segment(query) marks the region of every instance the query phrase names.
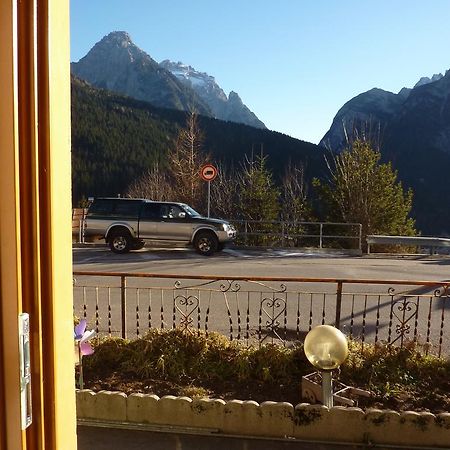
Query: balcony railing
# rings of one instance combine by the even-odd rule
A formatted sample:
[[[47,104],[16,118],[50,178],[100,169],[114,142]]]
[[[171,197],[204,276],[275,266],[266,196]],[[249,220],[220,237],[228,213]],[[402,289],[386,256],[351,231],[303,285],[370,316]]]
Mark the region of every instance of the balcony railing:
[[[189,333],[215,331],[245,343],[276,343],[289,346],[296,341],[302,341],[306,333],[314,326],[320,324],[332,324],[339,328],[348,336],[359,340],[362,347],[368,342],[404,346],[408,341],[423,345],[425,352],[439,355],[450,354],[450,335],[446,321],[450,306],[449,293],[450,283],[429,281],[372,280],[254,277],[221,277],[132,273],[86,272],[76,271],[74,275],[74,312],[76,316],[85,318],[101,336],[141,337],[150,328],[166,329],[180,327]]]

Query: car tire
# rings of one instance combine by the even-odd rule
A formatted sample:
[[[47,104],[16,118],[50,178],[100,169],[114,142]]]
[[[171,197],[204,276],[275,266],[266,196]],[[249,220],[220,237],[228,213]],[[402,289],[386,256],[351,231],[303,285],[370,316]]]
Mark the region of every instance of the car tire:
[[[129,232],[125,230],[114,231],[108,239],[109,246],[111,251],[118,254],[124,254],[129,252],[132,246],[132,238]]]
[[[216,252],[218,248],[219,244],[217,236],[213,232],[207,231],[201,231],[196,234],[194,241],[194,247],[198,253],[205,256],[209,256]]]
[[[131,250],[138,250],[142,249],[145,245],[145,243],[144,241],[139,239],[134,239],[131,246]]]

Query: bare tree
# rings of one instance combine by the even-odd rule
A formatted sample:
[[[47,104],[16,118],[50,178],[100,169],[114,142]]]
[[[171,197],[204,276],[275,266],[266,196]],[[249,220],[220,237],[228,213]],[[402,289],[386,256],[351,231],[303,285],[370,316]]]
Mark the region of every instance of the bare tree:
[[[128,188],[127,195],[131,197],[140,197],[163,201],[176,201],[189,203],[195,208],[201,208],[205,202],[203,193],[206,188],[199,175],[200,169],[208,160],[208,155],[202,154],[202,147],[204,140],[204,135],[199,127],[196,113],[189,113],[186,122],[186,127],[180,130],[176,141],[167,156],[168,168],[163,168],[157,163]]]
[[[238,211],[240,203],[241,183],[239,172],[232,167],[227,169],[223,164],[218,164],[218,174],[215,180],[211,184],[211,204],[212,214],[215,216],[230,219],[234,219],[238,218]]]
[[[167,170],[162,170],[158,162],[130,186],[127,192],[127,196],[135,198],[144,198],[161,201],[168,201],[173,200],[174,193],[173,192],[172,184],[167,174]]]
[[[198,118],[196,113],[193,112],[189,114],[186,123],[186,127],[180,130],[175,147],[169,154],[169,167],[174,183],[173,187],[178,200],[188,203],[198,208],[202,203],[202,194],[204,190],[204,185],[199,176],[199,171],[202,165],[208,162],[209,156],[202,153],[202,148],[204,141],[204,135],[198,124]]]
[[[310,209],[307,198],[307,186],[305,182],[304,171],[304,167],[294,165],[290,162],[286,168],[284,176],[282,180],[282,194],[281,217],[283,221],[295,222],[304,221],[310,218]]]

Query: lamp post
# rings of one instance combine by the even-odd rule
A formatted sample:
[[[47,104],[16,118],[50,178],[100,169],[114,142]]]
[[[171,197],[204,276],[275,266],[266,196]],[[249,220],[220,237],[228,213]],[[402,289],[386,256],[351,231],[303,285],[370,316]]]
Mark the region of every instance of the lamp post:
[[[304,347],[305,354],[310,363],[321,371],[322,379],[323,404],[329,408],[333,406],[332,377],[332,370],[336,369],[344,362],[348,355],[348,346],[346,337],[342,332],[333,326],[325,325],[320,325],[312,329],[305,338]]]

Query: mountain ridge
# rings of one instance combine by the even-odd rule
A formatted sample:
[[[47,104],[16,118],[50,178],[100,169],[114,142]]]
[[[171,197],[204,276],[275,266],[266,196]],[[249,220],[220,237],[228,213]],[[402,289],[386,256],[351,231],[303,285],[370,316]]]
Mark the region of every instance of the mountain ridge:
[[[181,65],[188,70],[186,76],[180,76],[180,69],[174,74],[167,67],[174,69],[174,64],[166,60],[159,64],[148,54],[134,44],[129,34],[124,31],[113,31],[104,37],[92,47],[86,55],[77,62],[71,63],[71,70],[74,75],[89,82],[93,86],[106,89],[141,100],[149,102],[157,107],[197,112],[199,114],[239,123],[243,123],[260,128],[266,127],[256,116],[240,99],[235,97],[229,98],[217,84],[214,78],[203,72],[198,72],[190,66]]]
[[[375,123],[379,129],[384,129],[390,120],[394,119],[396,115],[400,113],[402,107],[412,93],[424,87],[438,82],[447,76],[448,72],[444,75],[440,74],[434,74],[431,78],[427,77],[423,77],[415,84],[413,88],[402,88],[397,94],[392,92],[377,88],[373,88],[357,95],[348,101],[339,109],[334,118],[330,128],[318,144],[324,146],[335,151],[343,149],[347,144],[348,135],[355,131],[361,131],[361,129],[368,126],[372,128]],[[374,141],[380,136],[370,136]]]
[[[259,128],[266,128],[265,124],[257,118],[255,114],[244,104],[237,93],[232,90],[228,96],[217,83],[214,77],[204,72],[200,72],[191,66],[178,62],[176,63],[169,60],[164,60],[159,64],[164,68],[168,70],[187,86],[192,87],[196,92],[207,104],[211,110],[215,118],[222,120],[242,123]]]
[[[450,185],[444,175],[450,171],[450,70],[443,75],[438,74],[430,78],[424,77],[411,89],[404,88],[396,94],[378,89],[373,89],[356,96],[344,104],[337,113],[330,128],[319,144],[337,153],[348,146],[348,141],[357,136],[369,140],[380,150],[383,161],[392,163],[405,187],[414,191],[413,212],[416,218],[418,228],[426,232],[445,236],[450,235],[450,209],[445,199],[450,198]]]

